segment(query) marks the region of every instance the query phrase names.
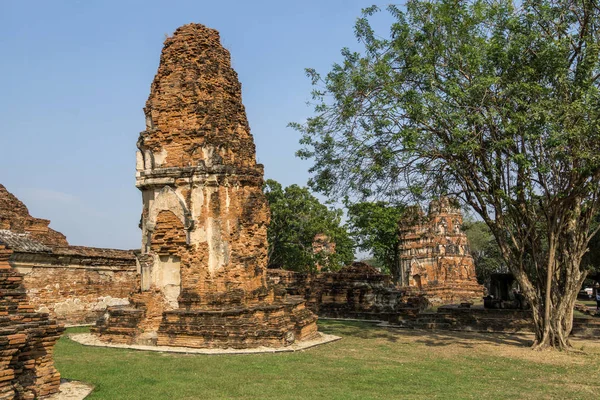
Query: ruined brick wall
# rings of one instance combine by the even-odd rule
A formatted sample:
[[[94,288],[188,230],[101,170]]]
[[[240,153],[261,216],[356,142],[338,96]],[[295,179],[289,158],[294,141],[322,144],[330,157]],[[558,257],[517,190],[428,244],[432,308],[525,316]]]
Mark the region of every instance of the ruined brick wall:
[[[46,245],[53,246],[66,246],[68,243],[65,236],[59,232],[55,231],[49,227],[50,221],[48,220],[36,218],[30,216],[28,209],[20,200],[13,195],[0,183],[0,230],[10,230],[17,233],[30,233],[31,237]]]
[[[310,285],[316,275],[309,273],[304,273],[280,269],[267,269],[267,282],[271,285],[277,285],[283,287],[290,295],[299,295],[305,297],[308,290],[310,290]]]
[[[430,202],[429,212],[426,216],[418,206],[407,209],[399,223],[399,233],[400,285],[412,288],[414,292],[425,292],[432,302],[437,303],[455,302],[483,296],[483,288],[476,280],[474,260],[470,254],[468,240],[461,228],[462,224],[462,215],[459,208],[446,198]]]
[[[22,284],[22,276],[12,269],[8,261],[12,253],[4,244],[0,242],[0,399],[23,399],[44,398],[59,391],[60,381],[60,373],[54,368],[53,353],[53,348],[64,329],[54,321],[49,319],[47,314],[34,312],[34,306],[29,303],[25,290]]]
[[[335,272],[329,272],[312,275],[282,270],[268,270],[268,278],[271,283],[283,286],[290,293],[304,296],[307,301],[307,307],[322,317],[387,320],[387,316],[406,306],[408,298],[405,291],[397,289],[392,283],[390,275],[380,273],[377,269],[365,263],[356,262]]]
[[[388,322],[407,328],[445,330],[475,332],[529,333],[534,333],[534,325],[531,310],[487,309],[480,307],[474,307],[470,308],[446,305],[439,307],[436,313],[429,312],[421,313],[416,310],[403,310],[390,316]],[[574,317],[571,336],[583,338],[597,338],[600,334],[600,321],[596,318],[590,318]]]
[[[57,249],[55,253],[14,253],[10,261],[14,268],[23,275],[23,283],[28,293],[31,303],[37,311],[46,312],[62,323],[70,325],[87,324],[94,323],[102,314],[108,306],[128,304],[129,294],[137,288],[137,273],[135,259],[132,252],[110,250],[111,257],[98,256],[98,252],[106,254],[107,249],[71,248],[61,250]]]
[[[381,319],[381,314],[391,313],[405,305],[405,297],[403,292],[398,290],[393,286],[390,275],[382,274],[372,266],[361,262],[356,262],[348,266],[344,267],[338,271],[319,274],[312,280],[307,298],[307,306],[312,309],[320,316],[338,318]]]
[[[129,293],[135,289],[137,284],[136,258],[132,251],[95,248],[80,246],[69,246],[64,235],[49,228],[49,221],[32,217],[24,204],[0,185],[0,238],[12,251],[10,262],[13,267],[23,275],[23,283],[28,292],[30,300],[36,311],[47,312],[62,323],[75,325],[94,323],[107,306],[127,304]]]

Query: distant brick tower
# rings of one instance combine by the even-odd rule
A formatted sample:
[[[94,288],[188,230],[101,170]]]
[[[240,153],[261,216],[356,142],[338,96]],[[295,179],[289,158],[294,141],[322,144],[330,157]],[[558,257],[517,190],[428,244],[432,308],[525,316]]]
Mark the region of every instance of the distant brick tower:
[[[483,296],[483,287],[477,283],[474,261],[470,253],[468,240],[461,227],[463,219],[461,211],[450,199],[443,197],[430,203],[428,215],[424,214],[420,207],[416,206],[407,209],[399,223],[399,244],[398,251],[400,263],[400,285],[410,287],[425,293],[430,300],[435,303],[444,303],[461,301]]]
[[[306,309],[301,298],[286,298],[284,293],[277,294],[266,286],[267,244],[267,228],[270,218],[268,205],[262,192],[263,166],[256,163],[255,147],[241,99],[241,86],[231,65],[229,52],[221,46],[218,32],[198,24],[182,26],[165,42],[158,70],[145,108],[146,128],[138,139],[136,186],[142,191],[143,209],[141,221],[142,236],[140,293],[131,296],[136,310],[113,308],[98,330],[103,338],[125,341],[156,340],[158,345],[178,345],[196,347],[249,347],[265,345],[284,346],[316,334],[316,317]],[[117,334],[119,326],[129,329],[122,338]]]

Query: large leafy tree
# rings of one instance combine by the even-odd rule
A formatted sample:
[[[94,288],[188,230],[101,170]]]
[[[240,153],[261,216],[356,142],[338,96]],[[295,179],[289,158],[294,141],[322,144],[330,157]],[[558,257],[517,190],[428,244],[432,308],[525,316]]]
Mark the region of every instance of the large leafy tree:
[[[377,36],[369,23],[369,16],[378,10],[371,6],[357,22],[355,32],[364,49],[361,53],[343,49],[343,60],[324,76],[308,69],[314,85],[315,115],[302,124],[292,124],[302,132],[300,156],[314,159],[312,187],[330,196],[349,194],[397,199],[408,193],[421,198],[443,193],[456,196],[473,209],[490,228],[505,261],[517,279],[532,308],[535,330],[534,348],[556,347],[568,349],[574,301],[587,272],[579,265],[594,231],[591,224],[599,206],[600,152],[600,8],[597,0],[474,0],[408,0],[405,8],[387,7],[394,18],[389,38]]]
[[[400,204],[391,204],[383,201],[350,203],[346,200],[347,214],[347,224],[350,233],[357,243],[357,247],[361,250],[370,252],[374,260],[382,269],[391,274],[395,281],[399,279],[398,262],[398,222],[403,211],[404,207]]]
[[[354,257],[353,252],[354,244],[345,228],[341,223],[342,211],[338,209],[331,209],[322,203],[306,188],[294,185],[284,188],[277,181],[269,179],[265,183],[263,190],[269,203],[271,212],[271,221],[267,232],[269,247],[269,268],[281,268],[301,272],[315,272],[317,264],[327,270],[335,270],[352,262]],[[331,243],[335,243],[335,251],[331,254],[324,252],[314,252],[313,243],[316,235],[324,235]]]

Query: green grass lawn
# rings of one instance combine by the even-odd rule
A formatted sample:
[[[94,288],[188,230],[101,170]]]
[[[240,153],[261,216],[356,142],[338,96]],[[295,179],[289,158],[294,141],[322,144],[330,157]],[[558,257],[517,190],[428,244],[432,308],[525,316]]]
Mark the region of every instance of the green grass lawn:
[[[582,399],[597,398],[600,391],[600,343],[579,340],[574,343],[581,353],[534,352],[529,349],[531,336],[422,331],[381,328],[367,323],[331,321],[320,321],[320,331],[341,336],[343,340],[295,353],[240,355],[183,355],[127,350],[87,347],[63,337],[56,346],[55,356],[56,364],[63,377],[90,383],[96,387],[88,399],[380,399]],[[67,333],[80,332],[85,328],[72,328]]]

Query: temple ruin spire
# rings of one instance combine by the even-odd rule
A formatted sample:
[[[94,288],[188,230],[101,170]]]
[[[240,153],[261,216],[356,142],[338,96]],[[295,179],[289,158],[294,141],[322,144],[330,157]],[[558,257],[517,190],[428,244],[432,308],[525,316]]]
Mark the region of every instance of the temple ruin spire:
[[[141,190],[143,205],[141,222],[142,234],[140,292],[132,295],[133,308],[112,308],[97,330],[105,339],[129,342],[148,340],[159,345],[179,345],[195,347],[253,347],[265,345],[282,346],[316,335],[316,316],[305,308],[303,299],[290,297],[269,287],[266,282],[267,250],[267,227],[270,219],[269,208],[262,190],[263,166],[256,163],[255,147],[242,102],[241,85],[231,65],[229,52],[221,45],[218,32],[199,24],[189,24],[179,28],[165,41],[157,73],[151,86],[151,92],[145,107],[146,125],[137,142],[136,186]],[[123,336],[124,323],[129,333]]]

